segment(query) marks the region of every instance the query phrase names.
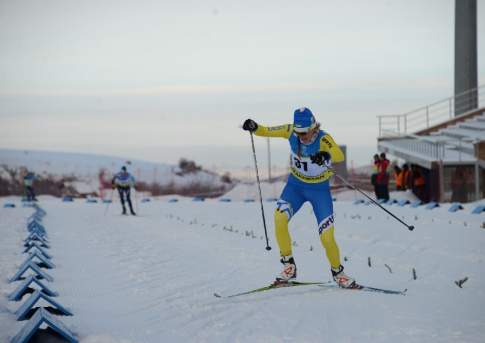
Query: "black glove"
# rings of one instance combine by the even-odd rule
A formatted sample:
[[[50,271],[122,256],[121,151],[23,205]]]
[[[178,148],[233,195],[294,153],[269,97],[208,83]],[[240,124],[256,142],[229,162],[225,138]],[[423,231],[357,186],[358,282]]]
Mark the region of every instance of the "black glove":
[[[325,164],[326,166],[330,166],[331,155],[327,152],[325,151],[321,151],[311,156],[310,157],[310,158],[312,162],[321,166]]]
[[[243,130],[249,131],[252,132],[256,131],[258,127],[258,124],[254,121],[251,119],[247,119],[243,124]]]

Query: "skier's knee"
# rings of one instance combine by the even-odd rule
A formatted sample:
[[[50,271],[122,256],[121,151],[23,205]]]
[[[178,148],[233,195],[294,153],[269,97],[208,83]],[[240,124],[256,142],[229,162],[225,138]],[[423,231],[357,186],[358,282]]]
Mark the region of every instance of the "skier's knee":
[[[274,213],[275,218],[275,222],[278,220],[285,220],[287,223],[291,218],[293,213],[292,209],[291,204],[286,201],[280,199],[280,200],[277,201],[277,207]]]
[[[320,237],[321,241],[325,248],[330,245],[333,244],[334,244],[335,240],[334,235],[334,227],[332,226],[327,230],[326,230],[320,234]]]

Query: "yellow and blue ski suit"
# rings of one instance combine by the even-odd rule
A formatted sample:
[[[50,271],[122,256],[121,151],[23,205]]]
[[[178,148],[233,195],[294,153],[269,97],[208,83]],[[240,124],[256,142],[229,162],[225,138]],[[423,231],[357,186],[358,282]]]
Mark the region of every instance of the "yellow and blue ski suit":
[[[320,129],[316,138],[308,145],[302,144],[293,129],[293,124],[288,124],[272,127],[267,127],[259,125],[254,133],[258,136],[269,137],[278,137],[288,139],[291,149],[291,157],[290,174],[286,185],[277,203],[277,207],[274,213],[275,232],[281,256],[292,256],[291,239],[288,228],[288,222],[307,200],[311,202],[317,221],[320,239],[332,268],[337,269],[340,265],[340,252],[334,237],[334,219],[332,198],[330,190],[329,179],[333,173],[324,165],[313,163],[310,157],[320,152],[328,152],[333,163],[342,162],[345,158],[343,152],[330,135]]]

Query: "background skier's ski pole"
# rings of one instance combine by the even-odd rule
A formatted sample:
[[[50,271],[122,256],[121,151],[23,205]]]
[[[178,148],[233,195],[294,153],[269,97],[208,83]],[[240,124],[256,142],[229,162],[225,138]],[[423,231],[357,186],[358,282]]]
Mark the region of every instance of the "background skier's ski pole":
[[[135,209],[137,214],[139,214],[139,210],[138,201],[139,201],[138,197],[138,193],[135,187],[133,187],[133,190],[135,194],[134,196],[135,198]]]
[[[351,188],[359,192],[366,197],[374,204],[379,207],[405,226],[411,231],[414,229],[414,226],[410,225],[407,224],[392,213],[386,209],[373,199],[362,191],[356,187],[351,184],[339,175],[332,168],[334,175],[346,185]]]
[[[254,141],[252,132],[250,132],[250,136],[251,140],[253,154],[255,166],[256,176],[259,193],[259,198],[261,206],[262,217],[265,235],[266,241],[266,250],[271,250],[271,248],[269,245],[267,231],[265,217],[263,203],[262,198],[262,194],[260,184],[259,174],[258,169],[256,155]]]

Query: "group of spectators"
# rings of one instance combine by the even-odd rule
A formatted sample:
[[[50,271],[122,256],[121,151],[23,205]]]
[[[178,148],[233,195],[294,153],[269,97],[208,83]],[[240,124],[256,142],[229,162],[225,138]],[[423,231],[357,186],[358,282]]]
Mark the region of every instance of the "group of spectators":
[[[409,189],[422,201],[427,202],[426,189],[426,181],[422,169],[418,166],[414,166],[411,170],[407,164],[403,164],[401,169],[397,164],[394,167],[394,174],[396,186],[396,191],[405,191]]]
[[[422,169],[418,166],[413,166],[411,169],[408,164],[403,164],[401,168],[398,164],[394,164],[393,168],[394,172],[394,178],[397,191],[401,191],[412,190],[415,195],[421,200],[426,202],[426,181]],[[374,188],[376,199],[387,201],[389,200],[389,187],[391,172],[391,164],[384,152],[379,155],[375,153],[374,158],[373,173],[371,177],[371,182]]]

